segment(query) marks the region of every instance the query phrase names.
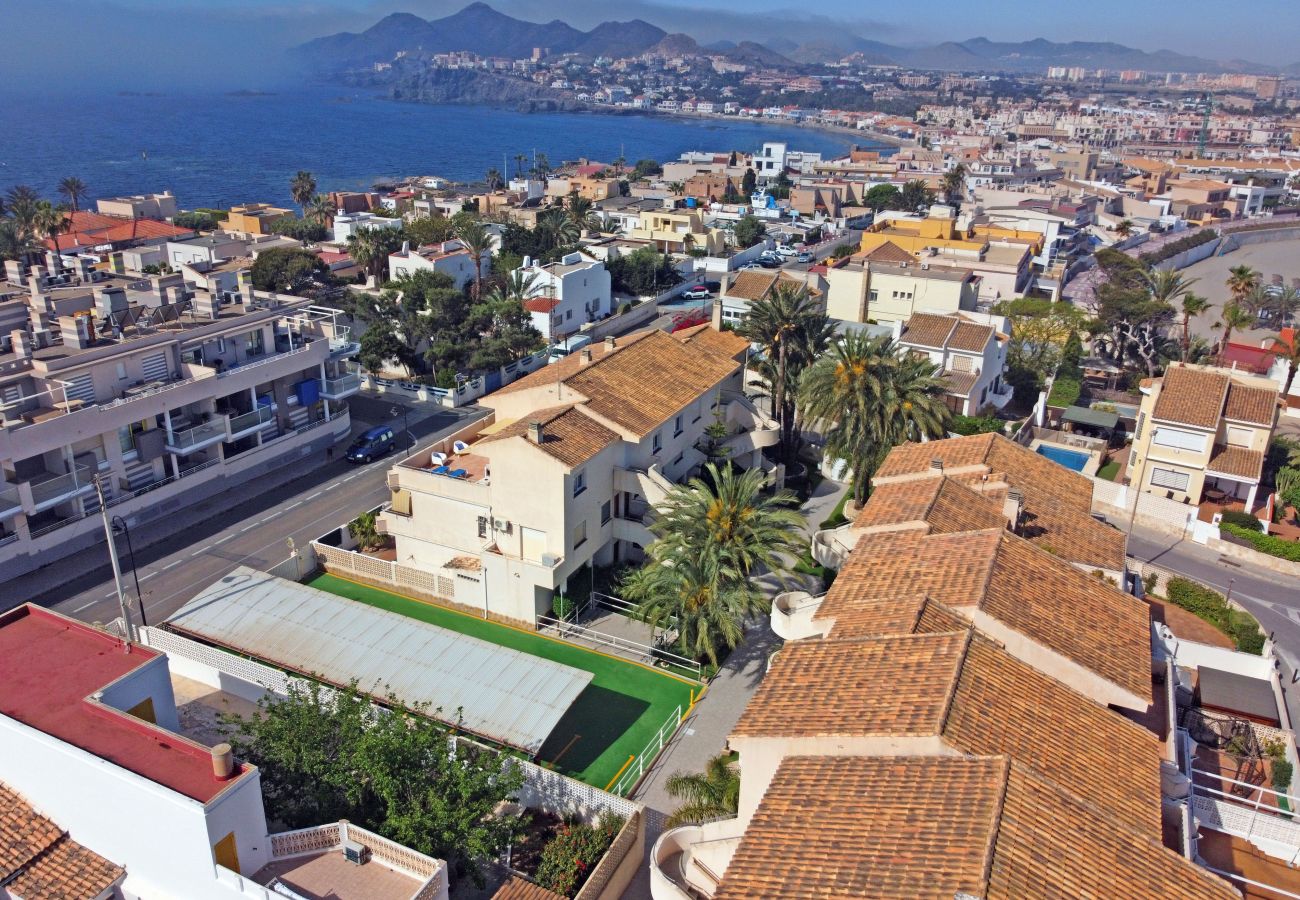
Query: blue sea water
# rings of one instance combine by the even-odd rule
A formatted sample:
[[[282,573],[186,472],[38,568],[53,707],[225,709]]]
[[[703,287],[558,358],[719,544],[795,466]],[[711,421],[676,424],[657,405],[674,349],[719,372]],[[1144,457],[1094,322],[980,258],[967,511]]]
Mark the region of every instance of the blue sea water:
[[[630,162],[642,158],[670,160],[689,150],[756,150],[764,140],[784,141],[799,149],[835,155],[857,141],[853,135],[750,121],[568,113],[527,114],[485,107],[424,105],[380,100],[370,93],[341,87],[317,86],[266,96],[172,93],[150,96],[87,93],[71,96],[0,93],[0,192],[16,184],[28,184],[51,197],[59,180],[73,174],[87,183],[93,198],[172,189],[182,207],[224,207],[253,200],[290,204],[288,183],[300,168],[315,173],[320,190],[368,189],[376,180],[432,173],[460,181],[480,179],[489,167],[515,169],[514,155],[544,152],[552,164],[581,157],[609,161],[622,153]]]

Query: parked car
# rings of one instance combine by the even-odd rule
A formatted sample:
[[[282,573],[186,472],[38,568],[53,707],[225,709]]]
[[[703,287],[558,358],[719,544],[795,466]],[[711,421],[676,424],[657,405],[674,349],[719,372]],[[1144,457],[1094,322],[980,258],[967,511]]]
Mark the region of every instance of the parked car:
[[[396,448],[395,434],[390,426],[377,426],[365,432],[353,441],[346,453],[345,458],[348,462],[359,463],[369,463],[374,459],[390,452]]]
[[[814,254],[809,251],[800,251],[796,258],[798,263],[810,263],[815,261]]]
[[[565,340],[554,345],[550,349],[548,364],[553,363],[592,343],[591,335],[579,333],[572,335]]]
[[[739,267],[737,271],[756,270],[766,268],[758,262],[751,262]]]
[[[711,295],[711,291],[703,284],[699,284],[684,291],[682,295],[684,299],[697,300],[708,299]]]
[[[766,269],[780,268],[782,264],[781,260],[779,258],[775,259],[770,257],[760,257],[757,262],[760,267]]]
[[[788,244],[778,245],[775,251],[779,256],[786,258],[795,257],[799,252],[792,246]]]

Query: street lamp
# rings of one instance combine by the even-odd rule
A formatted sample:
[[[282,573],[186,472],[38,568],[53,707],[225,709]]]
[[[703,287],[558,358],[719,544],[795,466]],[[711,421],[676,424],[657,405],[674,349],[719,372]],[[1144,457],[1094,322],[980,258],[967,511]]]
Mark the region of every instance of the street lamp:
[[[114,515],[111,519],[113,535],[124,534],[127,542],[129,560],[137,598],[142,626],[147,626],[144,601],[139,582],[134,556],[133,548],[130,536],[129,527],[124,519],[120,516]]]
[[[413,446],[409,426],[409,407],[394,405],[391,410],[391,414],[395,419],[399,414],[403,416],[404,423],[404,431],[409,446]]]

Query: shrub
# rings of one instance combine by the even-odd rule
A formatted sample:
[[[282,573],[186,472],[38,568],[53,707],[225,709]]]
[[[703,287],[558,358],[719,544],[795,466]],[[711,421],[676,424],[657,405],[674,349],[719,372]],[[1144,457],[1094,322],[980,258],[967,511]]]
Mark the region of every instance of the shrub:
[[[574,896],[608,849],[626,821],[621,816],[605,815],[597,826],[582,825],[563,825],[543,849],[536,879],[541,887],[568,897]]]
[[[1153,593],[1157,590],[1159,582],[1159,573],[1151,572],[1143,576],[1142,580],[1144,591],[1149,594]]]
[[[960,435],[973,435],[985,433],[1002,433],[1005,423],[995,416],[976,416],[954,415],[950,423],[949,430]]]
[[[574,602],[569,598],[563,595],[556,595],[553,600],[553,611],[556,619],[566,620],[572,612],[574,608]]]
[[[1235,543],[1245,543],[1260,552],[1293,562],[1300,562],[1300,542],[1290,541],[1234,525],[1221,520],[1220,531],[1241,539]]]
[[[1224,597],[1211,589],[1185,578],[1176,577],[1167,582],[1166,595],[1169,601],[1208,622],[1230,637],[1239,651],[1259,655],[1262,651],[1264,637],[1259,631],[1258,623],[1250,614],[1231,608]]]
[[[1273,786],[1276,790],[1285,791],[1291,785],[1293,774],[1293,767],[1291,762],[1284,760],[1274,760],[1272,764],[1273,782]]]
[[[1238,510],[1228,510],[1222,513],[1221,522],[1241,528],[1258,532],[1263,531],[1263,525],[1259,520],[1249,513]]]
[[[1171,258],[1185,251],[1217,239],[1219,236],[1217,231],[1213,229],[1207,229],[1166,244],[1157,251],[1143,253],[1138,256],[1138,261],[1148,266],[1153,266],[1163,261]]]

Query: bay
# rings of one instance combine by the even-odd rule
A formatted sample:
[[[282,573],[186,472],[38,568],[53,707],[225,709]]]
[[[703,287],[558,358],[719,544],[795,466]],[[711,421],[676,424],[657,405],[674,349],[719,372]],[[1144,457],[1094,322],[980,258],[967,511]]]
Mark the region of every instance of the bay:
[[[459,181],[481,179],[488,168],[515,171],[515,154],[545,153],[552,164],[583,157],[607,162],[622,154],[630,163],[642,158],[670,160],[689,150],[754,151],[765,141],[784,141],[795,149],[839,155],[852,145],[875,146],[853,134],[745,120],[586,113],[524,113],[488,107],[391,102],[364,92],[336,86],[314,86],[271,95],[167,93],[155,96],[83,93],[66,97],[12,92],[12,87],[0,91],[0,190],[26,183],[51,198],[60,179],[74,174],[88,185],[92,198],[172,190],[183,208],[222,207],[253,201],[290,205],[289,182],[300,168],[314,173],[321,191],[368,189],[376,181],[410,175],[438,175]]]

